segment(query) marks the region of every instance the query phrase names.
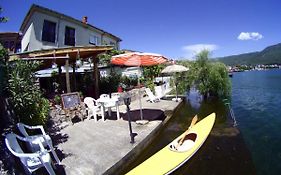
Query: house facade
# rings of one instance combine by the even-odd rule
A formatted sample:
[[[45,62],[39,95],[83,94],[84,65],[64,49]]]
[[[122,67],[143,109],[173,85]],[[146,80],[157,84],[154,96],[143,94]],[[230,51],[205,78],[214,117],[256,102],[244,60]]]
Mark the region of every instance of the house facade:
[[[29,51],[46,49],[66,47],[74,46],[103,45],[111,45],[118,49],[120,48],[121,39],[114,35],[96,27],[90,24],[88,24],[86,15],[81,19],[83,20],[78,20],[71,17],[49,9],[36,5],[32,5],[23,22],[20,28],[23,37],[21,43],[22,51]]]
[[[0,35],[0,42],[5,49],[10,53],[17,53],[21,51],[21,40],[22,36],[17,32],[1,32]]]

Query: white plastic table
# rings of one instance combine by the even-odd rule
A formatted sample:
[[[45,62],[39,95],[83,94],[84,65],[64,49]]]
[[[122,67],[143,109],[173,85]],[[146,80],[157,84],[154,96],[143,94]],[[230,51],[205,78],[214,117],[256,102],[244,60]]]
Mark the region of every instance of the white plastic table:
[[[103,121],[105,121],[105,108],[109,109],[108,110],[108,115],[111,116],[111,109],[112,107],[116,107],[117,118],[119,121],[120,117],[119,108],[118,99],[119,101],[118,97],[113,97],[111,98],[101,98],[97,99],[97,102],[101,104],[102,114]]]

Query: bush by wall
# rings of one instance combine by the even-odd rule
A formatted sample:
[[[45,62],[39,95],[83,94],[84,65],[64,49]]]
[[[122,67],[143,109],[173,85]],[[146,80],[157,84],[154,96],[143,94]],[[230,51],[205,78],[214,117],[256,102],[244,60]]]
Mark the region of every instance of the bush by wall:
[[[0,44],[0,95],[3,96],[4,94],[5,89],[7,85],[7,65],[6,60],[8,56],[8,54],[5,48]]]
[[[12,104],[16,117],[19,121],[30,125],[45,124],[49,113],[49,101],[42,97],[42,93],[40,90],[39,85],[36,81],[36,78],[34,74],[36,70],[40,63],[38,62],[31,62],[19,60],[14,62],[9,65],[9,76],[8,85],[9,99]]]

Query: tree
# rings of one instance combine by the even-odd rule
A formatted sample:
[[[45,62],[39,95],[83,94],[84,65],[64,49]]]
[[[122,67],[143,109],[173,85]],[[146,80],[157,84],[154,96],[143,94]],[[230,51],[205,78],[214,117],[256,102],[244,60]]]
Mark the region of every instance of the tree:
[[[209,94],[213,96],[223,97],[223,98],[231,96],[230,95],[231,85],[227,70],[224,64],[222,63],[217,62],[215,63],[211,63],[209,74]]]
[[[109,65],[110,63],[111,57],[115,55],[122,54],[125,52],[123,51],[121,51],[119,50],[114,49],[109,51],[105,53],[103,53],[98,55],[99,63],[105,65]]]
[[[226,67],[223,63],[215,62],[211,62],[209,59],[210,52],[208,50],[204,50],[202,51],[196,55],[196,61],[190,64],[190,69],[187,73],[187,78],[183,81],[181,81],[181,85],[182,89],[184,87],[188,90],[192,87],[193,87],[197,88],[202,95],[206,98],[210,96],[213,96],[221,98],[226,98],[230,96],[231,88],[230,80],[228,76],[228,72]]]
[[[0,23],[4,23],[8,21],[8,18],[6,17],[0,16]],[[3,9],[4,8],[0,7],[0,15],[2,13]]]
[[[196,84],[198,89],[202,95],[204,95],[205,98],[208,94],[210,86],[209,76],[210,66],[209,61],[208,63],[209,52],[208,50],[204,50],[202,51],[196,55],[196,60],[195,65],[197,77]]]

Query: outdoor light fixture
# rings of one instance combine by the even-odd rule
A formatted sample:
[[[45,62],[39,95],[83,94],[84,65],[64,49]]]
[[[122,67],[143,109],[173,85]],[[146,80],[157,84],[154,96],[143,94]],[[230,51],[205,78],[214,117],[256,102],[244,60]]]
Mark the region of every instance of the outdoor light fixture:
[[[53,61],[52,66],[53,69],[57,68],[57,65],[55,61]]]
[[[131,122],[130,109],[129,104],[130,106],[131,101],[131,97],[129,93],[127,92],[126,91],[123,95],[124,104],[127,106],[127,112],[128,118],[129,128],[131,140],[130,143],[134,144],[132,143],[136,142],[134,141],[134,137],[138,134],[137,133],[133,133],[132,130]]]
[[[75,61],[77,62],[76,63],[77,67],[80,67],[82,65],[82,61],[79,59]]]

